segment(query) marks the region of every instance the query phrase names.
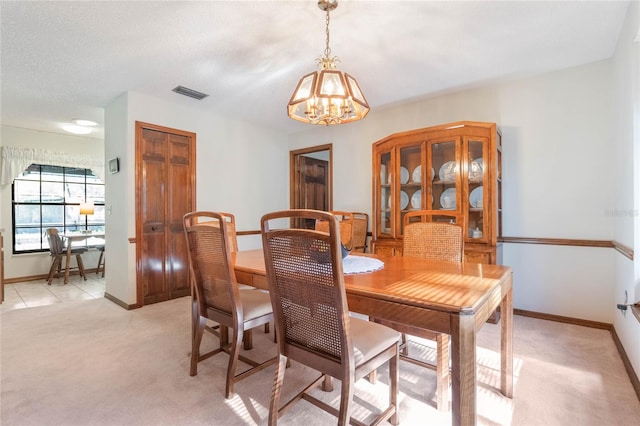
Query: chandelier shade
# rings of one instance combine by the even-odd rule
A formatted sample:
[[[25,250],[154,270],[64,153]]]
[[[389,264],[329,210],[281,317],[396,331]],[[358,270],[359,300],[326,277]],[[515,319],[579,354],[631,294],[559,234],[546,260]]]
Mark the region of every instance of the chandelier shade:
[[[318,5],[321,9],[326,11],[326,47],[324,56],[318,60],[322,69],[306,75],[301,78],[287,106],[288,116],[293,119],[305,123],[331,125],[360,120],[366,116],[370,109],[368,104],[355,78],[348,74],[336,69],[337,57],[330,58],[329,37],[329,11],[337,8],[337,0],[319,0]]]

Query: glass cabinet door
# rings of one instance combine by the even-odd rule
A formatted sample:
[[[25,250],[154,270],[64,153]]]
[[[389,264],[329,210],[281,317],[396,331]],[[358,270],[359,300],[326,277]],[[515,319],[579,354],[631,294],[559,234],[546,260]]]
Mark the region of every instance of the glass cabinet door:
[[[488,139],[482,138],[470,138],[465,140],[463,157],[466,162],[466,177],[465,181],[466,189],[465,193],[468,194],[468,202],[465,203],[467,211],[466,215],[468,219],[467,227],[468,233],[467,237],[473,240],[482,241],[486,241],[488,224],[485,220],[488,207],[488,194],[484,192],[485,183],[488,178],[488,173],[485,173],[485,163],[488,163],[488,153],[489,143]]]
[[[422,194],[422,184],[424,177],[424,172],[422,169],[423,160],[422,143],[401,147],[399,151],[400,164],[399,173],[399,185],[400,187],[398,203],[400,215],[398,218],[399,222],[399,234],[403,233],[402,227],[404,222],[404,216],[408,211],[424,209],[424,204]]]
[[[430,170],[432,182],[428,187],[430,190],[430,200],[432,204],[430,208],[434,210],[455,210],[459,209],[459,201],[460,197],[457,182],[459,182],[459,172],[458,159],[456,155],[459,142],[458,138],[452,139],[428,141],[429,159],[427,166]]]
[[[391,189],[392,181],[392,172],[391,151],[380,154],[380,183],[378,191],[380,206],[380,217],[378,218],[379,224],[379,234],[390,236],[392,228],[392,212],[391,208],[392,198],[392,193]]]

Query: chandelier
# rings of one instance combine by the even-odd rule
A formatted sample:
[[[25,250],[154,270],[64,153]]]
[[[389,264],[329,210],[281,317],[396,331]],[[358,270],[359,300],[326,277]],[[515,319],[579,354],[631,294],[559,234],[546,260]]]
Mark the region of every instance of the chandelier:
[[[321,70],[305,75],[301,78],[287,106],[289,118],[306,123],[330,125],[345,123],[360,120],[366,116],[370,108],[357,82],[354,77],[336,69],[337,57],[331,57],[329,28],[330,18],[329,12],[338,6],[338,0],[318,0],[318,6],[321,10],[326,11],[326,46],[323,57],[317,59]]]

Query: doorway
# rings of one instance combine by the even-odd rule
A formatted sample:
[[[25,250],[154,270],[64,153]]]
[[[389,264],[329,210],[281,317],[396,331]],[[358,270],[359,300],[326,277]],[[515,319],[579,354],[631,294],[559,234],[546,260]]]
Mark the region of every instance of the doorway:
[[[332,143],[293,151],[290,152],[290,205],[292,209],[313,209],[327,211],[332,210]],[[301,223],[291,224],[295,227],[312,229],[316,224],[302,219]]]

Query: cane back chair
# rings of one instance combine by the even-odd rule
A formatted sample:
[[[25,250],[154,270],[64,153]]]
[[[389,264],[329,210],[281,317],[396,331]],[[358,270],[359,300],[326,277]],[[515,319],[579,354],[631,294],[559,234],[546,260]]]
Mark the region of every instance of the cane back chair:
[[[275,425],[280,415],[296,401],[302,398],[337,416],[339,426],[350,423],[354,388],[354,382],[389,361],[390,387],[390,404],[377,417],[377,421],[381,422],[387,419],[393,424],[397,424],[397,416],[399,333],[382,325],[349,316],[343,276],[338,219],[330,213],[314,210],[288,210],[268,214],[262,217],[261,226],[266,269],[275,320],[279,361],[276,371],[269,412],[269,425]],[[296,361],[320,372],[320,376],[311,384],[281,407],[280,400],[287,360]],[[339,410],[320,401],[310,394],[310,390],[323,380],[330,380],[327,376],[341,380],[341,394]],[[305,229],[277,228],[278,223],[302,223],[306,219],[327,222],[327,232]]]
[[[403,249],[403,256],[445,261],[452,262],[463,262],[463,241],[462,228],[459,224],[461,219],[456,212],[422,210],[409,212],[404,216]],[[401,359],[429,368],[436,369],[436,405],[439,410],[446,410],[448,406],[449,366],[449,335],[428,330],[410,327],[397,323],[374,319],[375,321],[386,325],[402,333]],[[436,360],[435,365],[426,361],[410,357],[406,334],[436,341]]]
[[[229,242],[227,227],[219,225],[225,222],[225,217],[221,213],[199,211],[184,215],[184,229],[187,245],[192,284],[193,316],[192,350],[190,376],[197,375],[197,363],[221,352],[229,353],[225,393],[226,398],[232,397],[235,383],[255,373],[276,362],[275,357],[261,363],[256,362],[240,354],[240,345],[246,332],[253,328],[267,323],[273,320],[270,298],[268,293],[251,289],[239,290],[231,261],[231,248]],[[204,331],[207,326],[207,319],[219,324],[219,347],[205,354],[200,354],[200,347]],[[239,374],[235,373],[238,360],[251,365],[251,369]],[[233,332],[233,340],[228,345],[228,334],[230,328]]]

